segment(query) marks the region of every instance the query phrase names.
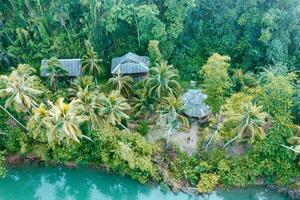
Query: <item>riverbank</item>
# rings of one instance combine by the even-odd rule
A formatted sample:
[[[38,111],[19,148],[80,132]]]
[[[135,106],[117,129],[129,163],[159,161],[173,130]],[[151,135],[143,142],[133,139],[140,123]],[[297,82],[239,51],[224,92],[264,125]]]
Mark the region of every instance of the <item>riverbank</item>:
[[[74,162],[70,162],[60,163],[52,161],[44,161],[37,157],[32,154],[28,154],[25,156],[14,154],[6,156],[6,162],[9,168],[11,167],[26,166],[34,167],[37,166],[41,167],[42,166],[63,167],[69,169],[73,168],[79,169],[77,168],[83,167],[95,169],[100,170],[103,172],[108,172],[106,166],[96,165],[91,163],[84,165],[79,165]],[[267,185],[260,181],[256,185],[252,185],[255,187],[257,186],[267,188],[272,191],[276,191],[294,200],[300,199],[300,184],[296,183],[290,187],[279,186],[273,185]],[[173,180],[170,177],[168,180],[164,180],[164,186],[167,186],[172,192],[177,193],[182,192],[189,195],[205,195],[200,193],[194,188],[189,187],[186,183]],[[235,187],[225,189],[228,191],[238,188]],[[152,184],[158,184],[157,182]],[[238,189],[244,189],[243,187]]]

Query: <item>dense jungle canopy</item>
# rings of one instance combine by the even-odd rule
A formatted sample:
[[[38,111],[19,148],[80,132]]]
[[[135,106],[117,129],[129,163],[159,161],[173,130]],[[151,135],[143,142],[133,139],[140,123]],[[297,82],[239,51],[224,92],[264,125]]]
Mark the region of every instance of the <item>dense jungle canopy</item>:
[[[168,60],[178,69],[183,80],[197,79],[199,69],[213,52],[231,56],[232,67],[257,72],[264,66],[283,63],[291,69],[300,69],[300,5],[299,0],[226,0],[222,1],[216,0],[2,0],[0,6],[0,54],[1,72],[18,63],[28,63],[38,67],[41,59],[55,56],[59,58],[73,58],[82,57],[84,53],[84,40],[89,39],[105,65],[104,74],[108,76],[112,57],[119,56],[131,51],[142,55],[147,54],[147,47],[150,40],[158,40],[164,58]]]

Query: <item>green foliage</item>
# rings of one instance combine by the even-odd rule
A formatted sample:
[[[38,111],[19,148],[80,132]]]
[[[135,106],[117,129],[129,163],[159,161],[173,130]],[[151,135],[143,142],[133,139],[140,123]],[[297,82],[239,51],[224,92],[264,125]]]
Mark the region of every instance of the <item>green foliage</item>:
[[[89,140],[83,139],[80,143],[74,142],[73,141],[68,144],[65,143],[63,144],[56,145],[51,147],[50,151],[50,158],[59,163],[74,162],[83,165],[88,163],[97,164],[99,163],[99,158],[97,153],[95,150],[95,146],[98,145],[94,143]],[[95,136],[94,132],[90,132],[92,133],[86,133],[91,137]],[[77,153],[80,152],[82,153]]]
[[[109,60],[114,56],[123,54],[129,51],[144,53],[150,40],[155,40],[159,42],[160,48],[165,59],[171,58],[172,62],[179,71],[183,79],[188,80],[196,77],[197,66],[203,65],[208,57],[214,52],[218,52],[228,55],[232,58],[233,66],[238,66],[243,69],[256,71],[261,66],[282,62],[287,64],[290,69],[299,65],[299,35],[298,24],[299,16],[297,0],[280,2],[276,1],[252,1],[242,0],[238,4],[233,0],[222,2],[215,0],[183,0],[179,2],[175,0],[159,1],[128,1],[122,0],[117,2],[104,0],[82,1],[78,0],[66,1],[61,0],[57,1],[40,0],[38,4],[22,1],[17,4],[12,1],[5,1],[1,6],[1,21],[4,28],[0,30],[1,44],[1,65],[5,71],[12,65],[22,62],[29,63],[39,68],[40,59],[55,56],[59,58],[69,58],[82,57],[86,53],[83,47],[84,42],[87,38],[94,46],[94,51],[107,59],[103,63],[103,72],[108,73],[110,66]]]
[[[244,187],[255,184],[255,182],[262,171],[260,169],[258,164],[254,160],[249,157],[245,156],[246,157],[236,157],[232,159],[228,160],[221,160],[218,164],[218,174],[220,175],[220,179],[223,184],[228,186],[231,185],[240,187]]]
[[[73,140],[79,143],[79,138],[84,137],[80,128],[80,125],[87,120],[87,116],[79,114],[83,108],[77,104],[74,100],[70,103],[65,103],[63,98],[59,98],[55,104],[48,102],[50,104],[50,108],[43,104],[42,104],[34,111],[34,115],[29,119],[28,128],[33,135],[34,138],[41,138],[42,140],[46,140],[51,144],[66,142],[68,143]]]
[[[5,162],[5,157],[3,152],[0,152],[0,179],[4,177],[5,177],[6,173]]]
[[[103,115],[105,122],[112,125],[119,125],[123,126],[121,122],[123,118],[124,119],[128,119],[129,117],[125,112],[125,111],[130,109],[130,105],[129,105],[124,97],[120,95],[120,92],[116,91],[111,91],[110,94],[100,96],[100,101],[102,106],[101,108],[101,112]]]
[[[227,70],[230,65],[229,66],[230,57],[226,56],[222,56],[216,53],[214,53],[208,60],[206,64],[203,66],[204,76],[205,93],[206,93],[208,97],[206,101],[209,106],[210,106],[213,113],[218,113],[221,106],[224,102],[226,95],[231,84],[230,81]]]
[[[164,60],[160,50],[159,47],[159,41],[155,40],[151,40],[153,41],[150,41],[148,45],[148,49],[150,60],[151,66],[155,66],[156,63],[160,63]]]
[[[120,70],[118,70],[117,73],[117,75],[109,79],[108,83],[107,84],[112,86],[113,89],[118,91],[125,97],[129,97],[131,95],[132,91],[133,80],[130,76],[126,75],[124,76],[122,75]]]
[[[138,125],[135,130],[136,132],[143,136],[146,136],[148,134],[149,130],[149,123],[146,121],[141,121]]]
[[[42,70],[46,72],[47,76],[48,80],[49,79],[50,86],[55,92],[58,88],[59,84],[59,78],[61,77],[65,77],[68,75],[68,71],[64,68],[61,65],[58,59],[54,57],[51,57],[48,62],[47,65],[42,66],[41,69]]]
[[[245,89],[250,87],[254,87],[257,86],[258,82],[253,73],[250,72],[244,73],[242,69],[236,69],[232,71],[234,72],[233,73],[232,78],[233,85],[236,91],[244,90]]]
[[[1,107],[0,126],[5,135],[1,135],[0,148],[8,153],[26,153],[31,152],[45,160],[53,160],[57,162],[97,163],[144,182],[157,178],[157,167],[152,156],[155,148],[141,136],[148,132],[148,125],[143,121],[137,129],[140,134],[103,126],[108,124],[125,127],[124,120],[128,119],[130,111],[129,101],[120,95],[133,98],[134,110],[137,117],[151,118],[158,112],[171,113],[183,124],[188,121],[182,114],[182,103],[178,97],[181,89],[179,83],[193,79],[200,84],[204,81],[205,91],[208,96],[207,102],[216,116],[211,120],[218,126],[208,127],[209,131],[216,129],[224,141],[230,140],[237,132],[246,137],[250,136],[252,145],[244,155],[233,157],[223,150],[213,148],[210,152],[198,152],[190,157],[178,149],[168,148],[167,152],[160,152],[164,170],[168,170],[171,178],[197,186],[200,192],[210,192],[219,184],[227,186],[247,186],[255,184],[261,177],[266,183],[286,185],[299,176],[298,155],[288,149],[299,150],[299,138],[294,129],[293,116],[298,123],[299,91],[294,89],[295,76],[290,71],[299,69],[300,53],[299,8],[297,0],[283,1],[256,1],[242,0],[237,3],[233,0],[222,1],[214,0],[117,1],[97,0],[86,1],[81,0],[63,1],[39,0],[37,4],[32,1],[4,1],[0,6],[0,58],[1,74],[20,63],[27,63],[39,70],[41,59],[54,57],[61,58],[83,58],[83,71],[93,77],[81,77],[74,80],[69,89],[65,88],[67,81],[61,81],[56,85],[61,70],[56,59],[50,59],[50,78],[52,90],[59,86],[59,90],[50,94],[34,74],[36,70],[21,64],[9,74],[0,76],[0,86],[1,106],[6,100],[5,107]],[[141,86],[132,86],[128,77],[114,77],[109,81],[117,91],[113,91],[108,87],[95,84],[92,79],[98,80],[100,74],[104,76],[109,75],[111,58],[122,55],[129,51],[144,55],[148,52],[151,62],[151,77]],[[19,128],[6,126],[7,116],[13,117],[6,108],[31,115],[27,125],[29,132],[28,136]],[[264,111],[272,117],[273,126],[263,124]],[[0,177],[3,173],[3,158],[0,154]],[[253,136],[258,134],[266,139],[253,141]],[[237,93],[228,98],[231,86]],[[29,118],[19,115],[20,121],[23,122]],[[246,102],[252,102],[252,106],[244,107]],[[42,101],[46,93],[49,101]],[[258,77],[259,83],[255,78],[257,72],[261,72]],[[61,141],[48,144],[48,140]],[[106,58],[101,63],[99,57]],[[228,70],[230,61],[233,67]]]
[[[237,136],[233,139],[224,145],[225,146],[231,142],[235,140],[236,140],[240,142],[247,140],[251,144],[253,143],[256,138],[261,140],[265,139],[266,135],[264,129],[263,129],[266,123],[266,120],[268,116],[266,113],[261,111],[262,107],[257,106],[251,102],[248,102],[243,105],[243,110],[242,114],[236,113],[227,120],[232,121],[233,121],[237,124],[233,131],[237,133]]]
[[[197,185],[197,188],[198,192],[205,193],[209,193],[213,191],[218,183],[219,179],[219,176],[217,174],[209,173],[204,173],[206,174],[202,174],[199,181]]]
[[[179,97],[169,96],[171,97],[166,97],[162,99],[161,103],[161,107],[160,109],[163,115],[165,114],[170,116],[171,112],[173,116],[174,114],[174,119],[176,123],[179,123],[180,127],[183,128],[189,128],[189,122],[187,118],[183,113],[184,107],[184,103],[180,97]]]
[[[4,145],[5,149],[9,152],[16,153],[25,153],[25,151],[27,144],[27,138],[24,132],[19,128],[11,128],[7,127],[3,132],[5,133],[4,141]]]
[[[28,65],[24,64],[20,64],[17,68],[12,71],[8,76],[4,75],[0,77],[5,85],[0,91],[0,98],[6,98],[5,108],[10,108],[18,112],[27,112],[38,104],[37,102],[39,97],[42,95],[42,91],[38,87],[40,84],[40,79],[36,76],[32,74],[36,71]]]
[[[97,76],[99,76],[102,71],[102,69],[99,63],[102,61],[102,60],[98,58],[98,54],[95,52],[93,47],[90,41],[86,40],[85,43],[86,53],[83,57],[83,69],[82,67],[83,72],[89,75],[94,76],[96,84],[97,82]]]
[[[152,68],[150,70],[151,75],[150,76],[146,81],[145,85],[148,90],[148,95],[153,97],[153,96],[157,98],[157,100],[161,100],[162,98],[167,97],[172,95],[174,96],[178,96],[180,90],[180,86],[178,82],[177,81],[178,77],[178,73],[176,69],[172,65],[168,65],[167,62],[163,62]]]
[[[287,124],[291,122],[292,115],[291,114],[293,102],[294,88],[292,81],[295,79],[295,75],[292,73],[285,75],[277,75],[271,72],[267,73],[267,79],[266,83],[262,87],[263,92],[260,100],[260,104],[263,105],[264,109],[273,117],[276,124],[282,125]]]
[[[120,173],[128,175],[140,181],[141,182],[145,182],[149,180],[154,178],[156,171],[155,167],[151,159],[151,156],[154,150],[153,146],[137,133],[133,133],[126,131],[119,131],[113,128],[105,127],[98,132],[98,140],[96,148],[97,153],[102,163],[107,167],[120,172]]]
[[[300,81],[298,81],[295,88],[294,103],[293,110],[293,114],[295,122],[299,125],[300,123]]]

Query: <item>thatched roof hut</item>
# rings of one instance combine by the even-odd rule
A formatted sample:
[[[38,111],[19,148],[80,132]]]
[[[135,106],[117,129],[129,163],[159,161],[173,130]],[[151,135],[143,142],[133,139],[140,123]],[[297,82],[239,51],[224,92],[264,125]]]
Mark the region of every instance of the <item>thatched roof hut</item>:
[[[82,67],[81,60],[79,59],[58,59],[58,62],[59,60],[61,66],[65,68],[68,72],[68,76],[73,77],[81,76],[82,74]],[[48,59],[43,59],[41,62],[41,73],[40,71],[41,76],[46,77],[48,76],[47,68],[44,67],[48,65]]]
[[[196,118],[202,118],[207,117],[210,113],[209,105],[208,107],[204,102],[204,100],[208,97],[199,90],[194,89],[190,89],[185,93],[183,94],[182,98],[184,102],[184,113],[188,116]]]
[[[139,81],[145,78],[147,75],[149,71],[149,63],[150,65],[149,57],[145,56],[139,56],[131,52],[128,53],[121,57],[117,57],[112,59],[111,70],[111,74],[115,75],[120,72],[123,75],[130,75],[135,81]]]

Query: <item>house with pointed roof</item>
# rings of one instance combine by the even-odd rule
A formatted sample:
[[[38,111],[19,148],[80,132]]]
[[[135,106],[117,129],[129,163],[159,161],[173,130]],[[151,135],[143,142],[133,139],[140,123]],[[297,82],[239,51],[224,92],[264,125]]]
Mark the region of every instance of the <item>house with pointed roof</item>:
[[[133,81],[138,82],[139,82],[145,79],[148,75],[150,62],[149,57],[145,56],[139,56],[131,52],[129,52],[123,56],[114,58],[112,59],[111,70],[111,74],[115,75],[119,73],[123,75],[128,75],[132,77]]]
[[[59,62],[62,67],[68,72],[68,76],[71,77],[77,77],[82,75],[82,68],[81,59],[58,59]],[[49,72],[47,70],[48,61],[50,60],[46,59],[43,59],[41,62],[41,69],[40,73],[42,77],[46,77],[49,76]]]
[[[187,92],[182,95],[182,99],[184,103],[184,114],[188,116],[193,118],[204,119],[210,114],[210,108],[204,102],[207,97],[207,95],[202,93],[201,90],[197,89],[189,89]]]

